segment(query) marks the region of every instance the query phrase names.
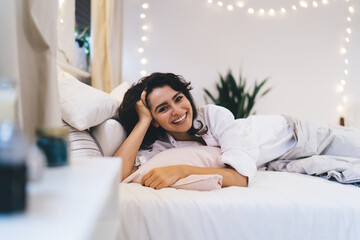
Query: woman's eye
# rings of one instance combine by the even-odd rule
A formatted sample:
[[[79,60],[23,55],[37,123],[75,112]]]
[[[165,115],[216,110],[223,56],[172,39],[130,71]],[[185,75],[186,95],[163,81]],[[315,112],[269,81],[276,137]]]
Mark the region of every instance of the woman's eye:
[[[183,97],[182,96],[178,96],[175,100],[177,102],[181,101]]]
[[[167,110],[167,107],[161,107],[159,110],[159,112],[163,112]]]

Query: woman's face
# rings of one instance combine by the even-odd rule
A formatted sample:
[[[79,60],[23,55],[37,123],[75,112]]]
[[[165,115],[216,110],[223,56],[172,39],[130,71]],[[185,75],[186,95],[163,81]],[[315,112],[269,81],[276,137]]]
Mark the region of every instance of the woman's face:
[[[153,90],[148,96],[149,108],[153,117],[155,121],[154,126],[158,127],[159,125],[177,140],[184,140],[184,136],[188,136],[187,131],[191,128],[192,124],[193,114],[192,108],[189,100],[185,96],[182,92],[174,91],[170,86],[166,85],[161,87],[153,89]]]

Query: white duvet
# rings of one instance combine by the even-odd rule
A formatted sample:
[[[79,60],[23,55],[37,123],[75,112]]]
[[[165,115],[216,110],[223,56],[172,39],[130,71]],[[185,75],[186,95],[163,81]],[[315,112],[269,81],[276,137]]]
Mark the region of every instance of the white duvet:
[[[157,239],[205,240],[216,239],[289,239],[293,240],[314,239],[337,239],[356,240],[360,239],[360,188],[352,185],[345,185],[320,178],[295,173],[258,171],[249,188],[231,187],[205,192],[168,188],[160,190],[156,190],[142,186],[136,183],[120,184],[120,209],[121,229],[119,233],[119,239]]]

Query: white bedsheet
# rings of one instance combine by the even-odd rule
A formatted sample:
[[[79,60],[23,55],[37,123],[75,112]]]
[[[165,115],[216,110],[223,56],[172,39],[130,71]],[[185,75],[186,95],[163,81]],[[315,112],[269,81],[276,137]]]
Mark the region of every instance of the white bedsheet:
[[[119,239],[136,239],[143,240],[148,239],[165,240],[170,239],[193,240],[230,239],[282,239],[286,240],[323,239],[360,240],[360,188],[350,185],[345,185],[320,178],[295,173],[259,171],[254,178],[250,187],[246,188],[232,187],[206,192],[201,192],[168,188],[160,190],[148,188],[135,183],[125,184],[120,184],[120,207],[121,229],[119,235]]]

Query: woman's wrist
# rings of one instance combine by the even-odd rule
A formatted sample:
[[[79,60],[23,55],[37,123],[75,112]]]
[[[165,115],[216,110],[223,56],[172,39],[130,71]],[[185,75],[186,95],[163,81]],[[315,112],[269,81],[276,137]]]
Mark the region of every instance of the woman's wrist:
[[[151,124],[152,118],[148,118],[144,117],[146,118],[140,118],[137,124],[149,126]]]

